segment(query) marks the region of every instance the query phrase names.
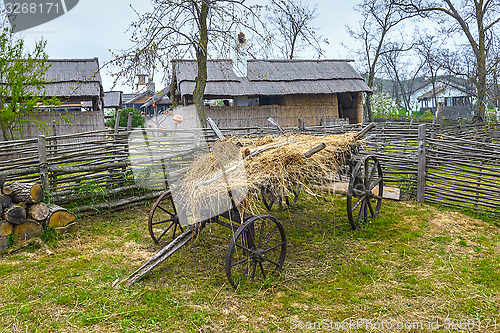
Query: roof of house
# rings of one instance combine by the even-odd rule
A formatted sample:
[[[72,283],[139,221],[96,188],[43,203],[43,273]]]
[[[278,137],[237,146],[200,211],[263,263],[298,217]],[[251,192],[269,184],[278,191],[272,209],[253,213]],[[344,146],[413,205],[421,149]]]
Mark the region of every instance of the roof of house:
[[[26,87],[26,91],[39,95],[45,94],[47,96],[51,96],[67,100],[79,101],[90,100],[95,97],[103,97],[103,92],[102,83],[99,68],[98,58],[91,59],[48,59],[47,62],[50,66],[44,74],[43,77],[46,82],[42,90],[32,87]]]
[[[142,98],[148,95],[154,95],[154,92],[149,90],[147,90],[137,93],[127,94],[123,94],[123,102],[124,104],[128,104],[133,103]]]
[[[169,87],[165,88],[154,95],[145,103],[140,108],[144,108],[149,106],[155,103],[160,104],[172,104],[172,103],[168,95],[169,93]]]
[[[349,60],[247,60],[247,77],[239,77],[234,73],[232,61],[227,59],[220,60],[208,60],[207,65],[208,76],[205,91],[205,98],[215,98],[239,96],[259,96],[305,94],[327,94],[345,92],[372,92],[363,79],[352,67]],[[181,97],[185,95],[192,95],[195,85],[195,79],[197,75],[197,65],[195,60],[173,60],[173,70]]]
[[[51,83],[45,84],[45,92],[47,96],[54,96],[60,98],[86,98],[99,97],[103,96],[103,90],[98,61],[97,57],[92,59],[49,59],[48,61],[51,65],[43,77]]]
[[[440,76],[436,78],[436,90],[435,95],[433,91],[431,82],[427,81],[425,85],[420,86],[419,89],[420,90],[424,89],[425,92],[417,97],[418,100],[429,99],[444,92],[448,87],[454,88],[462,92],[466,96],[470,96],[474,95],[474,89],[471,85],[470,81],[455,77],[451,76]],[[414,90],[416,92],[419,90]]]
[[[435,82],[441,86],[450,86],[470,95],[474,93],[474,89],[473,85],[471,81],[454,76],[450,75],[442,75],[435,78]],[[429,86],[432,86],[432,82],[429,78],[425,78],[413,89],[412,94],[420,90],[424,90],[429,93]]]
[[[104,107],[108,107],[110,108],[115,107],[119,108],[122,107],[122,98],[123,92],[121,91],[107,91],[109,92],[104,92]]]

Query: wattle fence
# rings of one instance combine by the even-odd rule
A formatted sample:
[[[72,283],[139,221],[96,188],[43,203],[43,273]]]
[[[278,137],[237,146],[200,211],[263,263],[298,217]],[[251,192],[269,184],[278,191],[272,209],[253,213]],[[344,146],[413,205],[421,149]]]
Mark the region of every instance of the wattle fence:
[[[106,130],[48,137],[40,136],[36,139],[0,142],[0,174],[8,175],[8,181],[36,181],[42,184],[50,201],[64,206],[76,212],[91,214],[126,208],[155,198],[165,189],[164,174],[182,167],[198,153],[209,149],[209,143],[216,141],[212,130],[201,128],[188,130],[148,130],[149,136],[142,129],[130,131],[123,129],[118,131]],[[500,213],[500,125],[493,123],[477,125],[445,126],[382,122],[367,135],[362,153],[376,155],[383,165],[386,185],[400,188],[403,196],[416,198],[423,201],[495,213]],[[318,126],[287,129],[291,131],[319,135],[340,134],[361,129],[359,125],[342,124],[333,126]],[[274,128],[268,127],[222,128],[224,135],[262,136],[279,133]],[[146,174],[137,174],[137,165],[151,167]],[[168,165],[157,156],[170,156]]]

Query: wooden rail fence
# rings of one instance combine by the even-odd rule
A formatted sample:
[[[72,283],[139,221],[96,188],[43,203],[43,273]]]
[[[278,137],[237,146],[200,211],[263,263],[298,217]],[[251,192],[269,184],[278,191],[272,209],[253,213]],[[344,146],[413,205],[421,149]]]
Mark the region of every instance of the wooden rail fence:
[[[42,184],[50,201],[67,207],[76,212],[97,213],[112,209],[122,208],[156,198],[165,187],[165,174],[171,175],[184,166],[200,151],[206,151],[210,143],[216,140],[211,130],[200,128],[188,130],[148,130],[148,135],[144,136],[144,130],[106,130],[48,137],[40,136],[35,139],[0,142],[0,173],[8,176],[9,181],[37,181]],[[374,154],[383,164],[386,185],[400,188],[405,196],[440,204],[498,213],[500,204],[500,124],[443,126],[430,124],[380,123],[367,136],[361,154]],[[361,129],[359,125],[347,124],[302,127],[298,126],[287,130],[315,135],[340,134]],[[267,127],[222,128],[223,135],[256,136],[278,134],[274,128]],[[170,157],[166,164],[164,156]]]

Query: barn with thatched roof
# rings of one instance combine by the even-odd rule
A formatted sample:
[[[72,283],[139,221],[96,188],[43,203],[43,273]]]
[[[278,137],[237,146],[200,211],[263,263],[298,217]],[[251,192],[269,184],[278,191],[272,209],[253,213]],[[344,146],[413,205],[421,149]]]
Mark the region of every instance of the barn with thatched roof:
[[[206,101],[222,101],[226,103],[216,103],[217,106],[207,106],[206,114],[217,121],[220,126],[246,126],[265,125],[267,117],[273,117],[286,126],[295,126],[299,117],[309,125],[326,124],[343,120],[353,123],[363,122],[363,93],[370,93],[371,89],[366,84],[362,77],[355,71],[348,60],[248,60],[246,76],[237,76],[232,60],[223,60],[209,60],[207,64],[208,77],[204,97]],[[192,103],[197,71],[196,60],[174,60],[173,65],[173,77],[171,90],[177,102],[186,105]]]
[[[44,75],[46,83],[41,91],[27,86],[27,90],[33,89],[34,94],[56,97],[61,101],[61,106],[43,106],[36,117],[45,123],[51,131],[49,135],[58,135],[71,134],[77,132],[84,132],[104,130],[104,119],[103,106],[104,92],[101,79],[98,58],[89,59],[48,59],[47,61],[50,66]],[[40,134],[45,134],[36,126],[25,126],[22,131],[25,138],[35,137]]]

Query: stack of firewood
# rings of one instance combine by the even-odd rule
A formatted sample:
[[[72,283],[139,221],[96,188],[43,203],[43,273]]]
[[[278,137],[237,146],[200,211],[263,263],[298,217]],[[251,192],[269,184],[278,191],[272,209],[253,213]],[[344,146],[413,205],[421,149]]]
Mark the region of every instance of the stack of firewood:
[[[63,233],[76,231],[77,226],[75,215],[64,208],[56,205],[48,205],[43,202],[43,190],[40,184],[15,182],[10,184],[5,184],[6,176],[0,176],[0,251],[7,249],[8,237],[12,234],[14,242],[26,240],[40,236],[44,228],[52,228],[61,234]]]

